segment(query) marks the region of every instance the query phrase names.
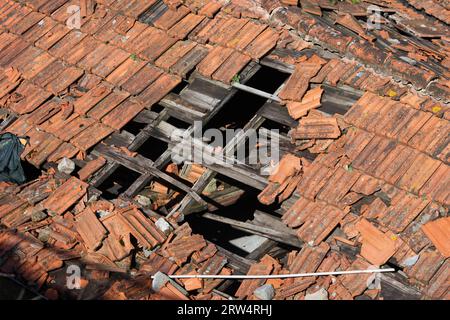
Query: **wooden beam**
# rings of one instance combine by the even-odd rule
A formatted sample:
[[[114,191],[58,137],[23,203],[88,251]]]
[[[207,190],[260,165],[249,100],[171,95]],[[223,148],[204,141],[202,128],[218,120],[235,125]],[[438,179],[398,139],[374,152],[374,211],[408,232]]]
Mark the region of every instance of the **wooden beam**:
[[[196,193],[192,191],[190,187],[180,182],[172,177],[166,173],[161,171],[155,167],[153,161],[144,157],[140,155],[136,155],[134,158],[124,153],[117,149],[111,147],[104,144],[99,144],[93,151],[94,154],[100,155],[109,160],[124,166],[134,171],[142,174],[146,174],[148,173],[157,177],[165,181],[176,188],[181,190],[185,192],[191,196],[198,202],[202,204],[206,204],[206,202]]]
[[[250,233],[259,235],[275,241],[287,244],[295,247],[302,248],[303,242],[294,235],[278,231],[271,228],[259,226],[248,222],[244,222],[212,214],[208,213],[204,213],[201,217],[223,223],[246,231]]]
[[[268,93],[258,89],[239,83],[236,82],[232,84],[232,86],[241,90],[247,92],[254,94],[261,97],[269,99],[273,101],[281,102],[281,99],[277,96],[273,94]]]

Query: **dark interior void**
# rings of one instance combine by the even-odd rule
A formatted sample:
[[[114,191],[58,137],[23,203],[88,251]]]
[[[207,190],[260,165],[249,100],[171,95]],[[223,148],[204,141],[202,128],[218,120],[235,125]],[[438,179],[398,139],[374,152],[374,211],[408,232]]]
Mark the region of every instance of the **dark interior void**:
[[[144,157],[153,160],[151,161],[156,161],[168,148],[168,144],[165,142],[155,138],[151,137],[141,146],[141,147],[136,150],[136,152]]]
[[[219,174],[215,178],[221,183],[234,186],[245,191],[243,195],[232,205],[224,207],[220,207],[212,213],[216,215],[244,222],[254,219],[254,214],[255,210],[260,210],[269,213],[278,209],[278,205],[266,206],[260,203],[257,198],[260,190],[255,189],[229,178]],[[238,238],[251,235],[250,233],[238,230],[224,223],[206,219],[201,217],[202,213],[195,213],[186,216],[185,219],[191,227],[194,233],[202,234],[206,239],[232,252],[245,257],[248,253],[233,245],[228,241]],[[278,217],[280,216],[274,213],[272,214]],[[214,201],[214,205],[218,205]]]
[[[98,188],[102,193],[102,197],[107,200],[111,200],[117,198],[117,196],[126,191],[132,184],[140,175],[140,174],[125,167],[121,166],[116,170],[115,170],[113,174],[108,177]]]
[[[36,179],[40,177],[38,176],[41,176],[41,170],[37,168],[28,162],[26,161],[21,161],[21,164],[24,171],[25,175],[27,181],[31,181]]]
[[[242,129],[254,116],[265,103],[268,99],[251,93],[240,90],[238,90],[236,94],[229,100],[207,125],[205,129],[212,128],[226,128]],[[244,84],[250,87],[269,93],[274,93],[285,81],[290,75],[278,71],[272,68],[261,66],[261,68]]]
[[[244,84],[251,87],[271,94],[275,93],[278,88],[286,81],[290,74],[284,73],[272,68],[264,66],[260,66],[262,67],[253,75],[251,79]]]
[[[136,136],[137,135],[139,134],[141,130],[145,128],[146,124],[144,123],[137,123],[139,122],[130,121],[129,123],[124,126],[122,130],[124,130]]]

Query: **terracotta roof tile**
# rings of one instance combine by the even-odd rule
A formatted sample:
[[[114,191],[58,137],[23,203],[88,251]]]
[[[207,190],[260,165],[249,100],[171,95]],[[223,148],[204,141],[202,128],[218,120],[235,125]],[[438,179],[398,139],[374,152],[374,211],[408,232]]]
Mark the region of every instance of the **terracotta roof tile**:
[[[57,78],[57,76],[64,72],[66,68],[66,66],[63,62],[59,60],[56,60],[50,64],[38,74],[31,79],[36,85],[44,86],[44,87],[52,81]]]
[[[57,24],[50,30],[39,39],[35,44],[38,47],[42,49],[47,50],[55,44],[67,34],[70,30],[70,29],[63,25]]]
[[[72,138],[80,133],[87,128],[95,123],[95,120],[93,119],[81,116],[73,115],[75,116],[68,119],[72,119],[67,122],[56,131],[53,133],[59,138],[67,142]]]
[[[308,217],[303,225],[299,228],[297,232],[297,236],[302,240],[309,244],[314,246],[318,245],[328,236],[344,217],[347,213],[345,211],[335,208],[331,206],[324,206],[320,211],[316,211]]]
[[[225,21],[221,23],[220,27],[216,31],[209,39],[209,42],[221,45],[221,46],[225,46],[229,41],[233,39],[236,34],[245,26],[248,21],[247,19],[237,19],[232,17],[228,17]]]
[[[251,266],[247,274],[252,275],[256,274],[261,275],[267,275],[271,274],[274,268],[274,259],[266,255],[261,259],[260,263],[254,264]],[[264,284],[265,280],[263,279],[255,279],[251,280],[243,280],[239,288],[236,293],[236,296],[242,299],[253,294],[254,290],[263,284]]]
[[[116,12],[109,9],[105,9],[105,8],[101,6],[97,6],[97,7],[93,15],[90,16],[81,26],[81,31],[84,33],[91,34],[95,34],[102,27],[106,24],[112,19],[116,16]]]
[[[101,124],[97,124],[92,126],[81,132],[78,136],[75,137],[70,141],[73,145],[82,150],[87,150],[98,143],[111,134],[114,130],[107,126]]]
[[[43,13],[33,11],[28,14],[22,19],[15,24],[10,27],[10,31],[19,35],[24,33],[33,26],[43,19],[44,15]]]
[[[129,57],[119,66],[106,77],[107,81],[117,86],[121,86],[134,75],[142,68],[146,65],[146,62],[142,60]]]
[[[308,118],[304,118],[299,121],[299,126],[293,130],[290,134],[292,138],[301,140],[304,139],[331,139],[339,137],[341,133],[336,118],[315,118],[312,117]]]
[[[90,117],[99,120],[120,104],[131,95],[128,92],[115,90],[112,92],[95,105],[87,114]]]
[[[90,71],[98,64],[108,56],[110,55],[113,48],[112,46],[102,43],[97,43],[94,49],[85,56],[80,60],[78,61],[77,65],[82,68],[88,71]]]
[[[183,6],[181,6],[175,10],[168,10],[153,22],[154,26],[160,29],[164,30],[168,30],[187,15],[190,11],[187,7]]]
[[[354,167],[368,173],[372,174],[376,169],[383,161],[390,152],[396,147],[396,143],[394,141],[377,136],[375,136],[366,147],[356,158],[352,163]]]
[[[163,73],[158,79],[144,90],[137,98],[141,103],[148,107],[158,102],[181,82],[181,78],[169,74]]]
[[[183,39],[186,38],[189,33],[199,24],[200,24],[205,17],[196,15],[191,13],[182,19],[171,28],[169,29],[168,34],[168,35],[179,39]]]
[[[27,48],[18,54],[14,58],[14,59],[10,61],[10,66],[16,68],[23,73],[24,69],[23,67],[29,63],[34,59],[40,54],[42,53],[42,50],[37,48],[33,46],[28,46]]]
[[[169,68],[171,72],[184,78],[186,78],[189,72],[190,72],[206,57],[209,52],[207,48],[200,45],[197,45],[183,57],[177,62]]]
[[[45,88],[49,91],[56,95],[62,91],[66,89],[73,83],[81,77],[84,73],[84,71],[78,68],[74,67],[68,67],[60,74],[50,82],[47,84]]]
[[[155,65],[163,69],[167,70],[176,63],[183,57],[191,51],[197,45],[195,42],[189,41],[180,41],[175,44],[169,49],[160,57],[155,61]]]
[[[136,101],[126,100],[120,104],[100,120],[106,125],[117,130],[119,130],[135,117],[138,113],[142,111],[145,107],[144,105]]]
[[[224,45],[235,49],[241,51],[245,49],[249,44],[267,28],[267,26],[263,24],[259,24],[253,21],[249,21],[237,32],[232,34],[234,35],[230,38],[226,40],[228,40]]]
[[[431,197],[434,200],[448,205],[450,202],[450,189],[449,185],[450,181],[450,167],[442,162],[439,167],[431,177],[424,185],[420,190],[419,194]]]
[[[54,20],[48,17],[44,17],[44,18],[27,30],[23,35],[23,39],[29,42],[33,43],[40,39],[43,36],[54,27],[56,26],[57,22]]]
[[[244,54],[237,52],[233,52],[221,66],[216,70],[212,76],[213,79],[226,83],[230,83],[233,78],[251,61],[250,57]]]
[[[107,84],[103,83],[90,90],[81,97],[74,102],[74,111],[79,114],[85,114],[108,95],[111,91],[111,88]]]
[[[425,152],[432,155],[437,151],[441,150],[441,145],[446,145],[446,139],[450,131],[450,125],[449,121],[437,118],[438,117],[431,117],[425,124],[411,139],[408,144],[417,149]]]
[[[99,46],[99,42],[93,38],[91,37],[84,37],[81,41],[76,44],[71,48],[64,53],[63,60],[69,63],[70,64],[76,64],[88,54],[98,47]]]
[[[48,14],[50,14],[59,8],[67,2],[69,2],[66,0],[57,0],[53,1],[42,1],[43,3],[39,8],[38,10],[41,12]]]
[[[326,255],[330,249],[329,245],[325,243],[321,243],[319,246],[313,247],[306,245],[302,248],[300,252],[295,256],[291,262],[288,267],[290,273],[308,273],[315,272],[322,262]]]
[[[318,24],[313,25],[309,31],[308,35],[316,39],[332,49],[333,50],[344,54],[346,48],[353,39],[352,37],[348,36],[344,36],[343,33],[333,28],[321,23],[316,23]]]
[[[216,13],[221,9],[222,5],[219,1],[213,0],[212,1],[208,1],[197,13],[200,15],[204,15],[210,18],[213,18]]]
[[[23,96],[23,99],[11,105],[10,109],[19,114],[23,114],[31,112],[41,105],[45,100],[51,96],[51,93],[44,90],[34,85],[30,82],[24,81],[18,88],[15,92]]]
[[[138,17],[152,6],[157,2],[156,0],[144,1],[135,0],[135,1],[131,3],[124,9],[125,14],[132,17],[136,18]]]
[[[413,192],[417,193],[424,185],[432,175],[437,169],[440,164],[440,161],[435,160],[430,157],[420,153],[416,158],[404,175],[399,179],[397,183],[400,187]]]
[[[124,49],[130,47],[130,46],[138,36],[140,36],[144,31],[145,30],[149,28],[150,27],[146,24],[139,21],[135,21],[135,22],[131,28],[126,32],[125,36],[121,36],[117,38],[112,38],[111,43],[120,47]]]
[[[387,227],[393,231],[398,233],[403,231],[422,211],[427,205],[428,205],[429,201],[408,193],[404,192],[400,192],[392,201],[392,205],[379,215],[378,220],[381,224]]]
[[[57,148],[48,158],[47,161],[50,162],[55,162],[65,157],[69,158],[69,159],[73,157],[79,152],[78,148],[69,143],[64,142],[64,143]]]
[[[65,126],[74,119],[78,117],[77,113],[72,113],[72,109],[70,104],[69,106],[65,106],[59,110],[59,112],[50,117],[44,122],[39,126],[39,128],[45,130],[45,131],[50,133],[54,133],[58,131],[63,131]]]
[[[230,57],[234,50],[227,48],[225,48],[218,46],[212,49],[209,53],[197,67],[198,72],[204,76],[211,77],[214,72]]]
[[[406,274],[411,277],[419,281],[424,283],[428,283],[441,266],[445,259],[440,253],[436,251],[432,251],[428,250],[429,251],[424,251],[419,255],[419,259],[415,265],[405,269]]]
[[[315,163],[311,165],[304,168],[304,173],[303,177],[298,186],[298,192],[307,198],[314,199],[317,194],[327,182],[333,174],[334,170],[328,170],[320,164]]]
[[[302,99],[309,86],[309,81],[319,72],[322,67],[320,63],[317,63],[310,60],[312,62],[308,62],[308,61],[297,64],[294,73],[290,77],[287,82],[285,86],[281,91],[278,96],[282,99],[286,100],[299,101]]]
[[[255,38],[243,51],[250,56],[255,59],[259,59],[269,52],[273,48],[275,47],[279,38],[279,34],[271,28],[268,28]]]
[[[92,72],[97,75],[101,77],[105,78],[119,66],[123,62],[129,57],[129,54],[123,50],[110,48],[110,51],[108,55],[92,68]]]
[[[372,274],[351,274],[347,275],[338,276],[337,278],[341,283],[348,291],[351,295],[353,297],[357,296],[363,293],[367,289],[367,285],[368,281]],[[357,258],[350,266],[349,270],[363,270],[367,269],[372,268],[369,263],[362,259]]]
[[[159,69],[153,66],[147,64],[132,76],[124,83],[123,82],[122,88],[132,94],[132,95],[136,95],[140,93],[157,79],[163,72]]]
[[[450,260],[446,260],[446,261],[436,273],[433,277],[429,282],[429,284],[426,289],[426,293],[431,297],[437,299],[441,298],[442,299],[446,299],[446,294],[448,297],[448,293],[449,285],[448,280],[450,277]]]
[[[110,20],[99,29],[95,32],[94,37],[99,40],[105,43],[111,42],[111,40],[112,40],[120,35],[117,28],[123,24],[124,23],[123,29],[124,28],[129,28],[123,33],[127,34],[125,33],[133,26],[128,27],[126,23],[127,21],[131,21],[127,17],[119,13],[119,14],[115,15],[113,19]]]
[[[74,177],[72,177],[68,180],[46,199],[43,203],[44,208],[52,211],[60,215],[62,214],[80,199],[83,197],[87,190],[88,184],[81,181]]]
[[[33,58],[29,63],[21,67],[23,79],[30,79],[34,77],[40,73],[42,71],[49,65],[55,61],[55,59],[46,52],[40,52],[42,53],[38,55]]]
[[[371,224],[371,223],[364,219],[357,223],[357,228],[360,233],[362,237],[362,242],[361,255],[365,258],[371,263],[375,265],[382,265],[395,253],[396,249],[396,245],[394,240]]]
[[[46,139],[36,148],[26,158],[29,162],[37,167],[40,167],[53,152],[57,150],[60,145],[64,142],[57,138],[52,135],[48,135]]]
[[[76,224],[75,222],[77,232],[78,232],[83,240],[85,245],[89,251],[93,251],[99,247],[102,243],[103,239],[106,238],[107,231],[105,228],[97,218],[94,212],[89,208],[87,208],[81,213],[76,216]]]
[[[12,42],[11,42],[7,48],[3,49],[0,53],[0,66],[7,66],[14,58],[17,54],[24,50],[28,47],[28,43],[24,41],[20,38],[17,39]]]
[[[338,205],[342,199],[350,190],[354,184],[359,180],[360,174],[356,172],[351,172],[346,170],[342,168],[338,168],[330,178],[327,183],[322,189],[316,198],[326,201],[335,205]]]
[[[106,160],[101,157],[99,157],[95,159],[90,161],[81,169],[77,173],[80,180],[85,181],[86,181],[96,172],[106,164]]]
[[[152,36],[154,41],[150,43],[144,39],[145,49],[140,52],[142,56],[151,61],[155,60],[159,57],[176,43],[178,39],[174,37],[170,36],[165,32],[159,30]]]
[[[193,41],[198,42],[196,43],[206,44],[211,36],[215,34],[226,20],[227,18],[219,15],[212,19],[205,19],[189,34],[188,38]]]
[[[417,155],[417,151],[413,150],[413,149],[403,145],[396,145],[392,150],[377,167],[374,172],[374,175],[383,179],[391,184],[395,184],[395,183],[400,177],[404,175],[413,162]]]
[[[302,99],[301,102],[297,102],[291,101],[287,103],[287,106],[289,114],[292,118],[297,119],[307,114],[309,110],[314,109],[321,106],[321,99],[323,91],[322,87],[316,87],[316,88],[309,90]]]
[[[18,36],[8,32],[2,32],[0,35],[1,44],[0,45],[0,49],[2,49],[2,50],[8,47],[12,42],[20,38]]]
[[[450,218],[449,217],[445,218],[441,218],[435,221],[429,222],[422,226],[422,230],[426,235],[433,243],[442,255],[447,258],[450,256],[450,243],[448,240],[448,236],[450,233]]]
[[[166,34],[162,31],[152,27],[146,26],[141,29],[140,34],[134,33],[134,28],[131,28],[127,34],[126,38],[127,40],[123,44],[123,49],[127,50],[127,51],[135,53],[139,53],[146,48],[149,44],[147,39],[152,38],[156,40],[159,35]],[[128,33],[132,33],[129,38]],[[138,27],[140,30],[141,28],[139,24]]]

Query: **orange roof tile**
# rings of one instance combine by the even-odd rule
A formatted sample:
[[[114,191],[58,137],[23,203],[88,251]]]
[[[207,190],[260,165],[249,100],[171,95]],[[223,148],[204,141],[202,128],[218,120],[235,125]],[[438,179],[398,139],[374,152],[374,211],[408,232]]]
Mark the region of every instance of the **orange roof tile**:
[[[447,258],[450,256],[450,243],[449,239],[450,231],[450,218],[448,217],[446,218],[441,218],[437,220],[428,223],[422,226],[422,230],[426,235],[433,243],[443,256]]]

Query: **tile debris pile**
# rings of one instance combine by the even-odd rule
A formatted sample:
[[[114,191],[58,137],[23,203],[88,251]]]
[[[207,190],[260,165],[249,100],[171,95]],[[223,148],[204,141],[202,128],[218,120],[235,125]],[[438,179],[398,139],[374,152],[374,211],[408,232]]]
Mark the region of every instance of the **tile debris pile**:
[[[162,272],[166,274],[232,274],[232,269],[225,267],[227,259],[220,253],[215,245],[206,241],[201,235],[194,234],[187,223],[178,226],[173,222],[174,227],[163,218],[148,217],[134,205],[121,201],[94,200],[95,196],[89,195],[87,184],[74,177],[65,179],[50,171],[35,181],[20,187],[3,183],[0,204],[0,222],[3,227],[0,231],[0,269],[2,273],[16,275],[27,284],[34,286],[42,291],[47,298],[52,299],[59,297],[69,298],[128,299],[200,299],[223,298],[212,291],[221,284],[222,280],[183,280],[177,283],[172,280],[158,280],[158,287],[153,286],[150,276]],[[81,291],[75,291],[77,296],[63,283],[57,281],[66,276],[67,268],[74,265],[82,267],[83,275],[80,281]],[[110,277],[110,272],[120,275]]]
[[[49,169],[40,178],[22,186],[0,184],[0,270],[38,288],[47,298],[158,299],[225,299],[231,296],[241,299],[359,299],[420,298],[449,299],[449,180],[450,92],[449,5],[444,1],[385,0],[381,1],[275,0],[220,0],[46,1],[4,0],[0,5],[0,129],[31,138],[21,158],[39,168]],[[276,116],[269,119],[290,127],[286,139],[292,143],[271,176],[248,185],[262,185],[258,200],[266,206],[282,205],[276,220],[288,227],[300,248],[276,246],[283,254],[268,250],[249,258],[237,257],[192,231],[187,223],[181,224],[184,212],[161,216],[188,189],[180,209],[192,198],[211,194],[210,189],[224,193],[229,185],[212,186],[209,179],[217,168],[194,166],[181,170],[161,157],[153,162],[137,152],[143,141],[153,135],[168,143],[163,133],[171,126],[160,106],[191,112],[192,116],[181,118],[209,120],[223,100],[255,65],[262,65],[290,75],[277,92]],[[166,278],[166,274],[282,274],[364,269],[384,265],[395,266],[399,273],[381,276],[381,289],[372,274],[243,281],[229,296],[227,281],[190,279],[176,281]],[[122,197],[106,201],[97,188],[121,163],[141,174]],[[64,284],[68,265],[83,265],[82,291],[70,292]],[[78,165],[72,176],[57,174],[52,166],[67,157]],[[79,29],[68,26],[69,6],[81,4]],[[242,192],[218,195],[218,203],[234,204]],[[255,235],[277,226],[252,225]],[[145,123],[145,128],[133,135],[130,124]],[[210,84],[200,92],[194,91],[198,79]],[[149,206],[140,192],[155,198]],[[229,174],[231,178],[242,177],[242,172]],[[205,208],[217,209],[216,201]]]

